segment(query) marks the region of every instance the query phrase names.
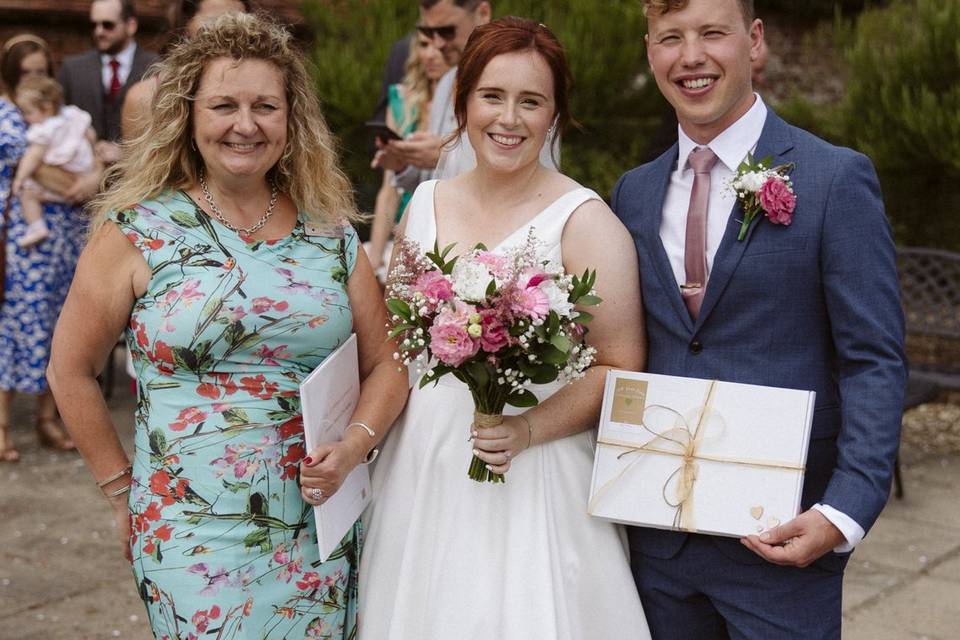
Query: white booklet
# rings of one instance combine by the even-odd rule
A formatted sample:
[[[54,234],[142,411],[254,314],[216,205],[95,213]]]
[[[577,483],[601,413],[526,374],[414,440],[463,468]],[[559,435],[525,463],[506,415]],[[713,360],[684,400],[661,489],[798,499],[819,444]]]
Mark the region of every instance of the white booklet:
[[[305,434],[305,442],[308,452],[321,444],[341,440],[359,399],[360,387],[357,342],[355,333],[323,361],[300,385],[300,393]],[[320,556],[320,561],[325,561],[352,527],[370,501],[371,489],[368,468],[359,464],[347,477],[337,492],[314,510]]]

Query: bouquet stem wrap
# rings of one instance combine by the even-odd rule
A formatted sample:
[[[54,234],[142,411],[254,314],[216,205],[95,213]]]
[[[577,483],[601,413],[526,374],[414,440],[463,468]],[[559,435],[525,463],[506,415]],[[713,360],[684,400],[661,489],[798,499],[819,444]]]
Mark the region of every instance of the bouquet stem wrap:
[[[480,482],[505,483],[505,475],[492,472],[487,467],[487,463],[480,459],[475,454],[472,458],[468,472],[468,476],[473,480]],[[485,413],[477,409],[474,413],[473,429],[480,430],[495,427],[503,423],[503,417],[502,413]]]

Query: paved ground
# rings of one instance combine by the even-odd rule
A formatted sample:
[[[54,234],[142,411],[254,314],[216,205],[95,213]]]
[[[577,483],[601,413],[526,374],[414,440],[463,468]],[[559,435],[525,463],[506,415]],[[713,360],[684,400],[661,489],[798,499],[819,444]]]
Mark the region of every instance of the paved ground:
[[[133,587],[133,580],[113,538],[109,509],[76,454],[52,453],[37,446],[30,425],[29,405],[21,399],[15,406],[13,436],[23,455],[18,465],[0,465],[0,640],[49,640],[117,638],[148,640],[144,611]],[[853,558],[847,572],[844,597],[844,640],[946,640],[960,637],[960,455],[940,456],[904,449],[906,499],[892,502]],[[123,384],[118,384],[112,406],[114,417],[130,445],[132,402]]]

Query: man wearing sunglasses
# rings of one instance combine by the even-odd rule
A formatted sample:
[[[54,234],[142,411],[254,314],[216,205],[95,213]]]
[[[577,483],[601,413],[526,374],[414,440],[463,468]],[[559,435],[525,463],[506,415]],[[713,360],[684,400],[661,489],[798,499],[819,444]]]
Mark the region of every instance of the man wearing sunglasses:
[[[128,88],[140,80],[147,68],[156,58],[156,54],[138,47],[134,39],[138,24],[133,0],[94,0],[90,7],[90,20],[94,49],[65,59],[58,78],[64,89],[65,103],[72,104],[90,113],[98,139],[96,150],[103,162],[110,163],[119,159],[120,115],[124,97]]]
[[[450,173],[435,174],[443,141],[458,128],[453,106],[453,93],[458,63],[470,35],[475,27],[488,23],[492,16],[491,2],[487,0],[419,0],[420,20],[416,30],[432,40],[452,69],[440,79],[435,90],[428,130],[412,133],[407,139],[392,141],[384,145],[378,144],[379,150],[374,158],[373,166],[396,171],[396,186],[411,193],[420,182],[433,177],[448,177],[469,168],[474,153],[465,136],[444,161]],[[541,158],[549,166],[553,166],[549,150]]]

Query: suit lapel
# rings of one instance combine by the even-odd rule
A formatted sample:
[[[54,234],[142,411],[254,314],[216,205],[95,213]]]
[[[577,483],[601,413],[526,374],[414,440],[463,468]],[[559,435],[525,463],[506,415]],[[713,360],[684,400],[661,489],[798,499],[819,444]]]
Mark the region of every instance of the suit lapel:
[[[647,215],[642,216],[644,228],[642,235],[647,245],[647,248],[663,291],[667,292],[671,305],[680,320],[689,331],[693,331],[693,322],[680,294],[673,271],[660,237],[660,231],[663,207],[672,172],[676,169],[678,157],[678,145],[675,145],[654,162],[658,163],[652,174],[657,178],[650,199],[640,206],[651,208]]]
[[[698,319],[695,325],[695,330],[702,326],[715,306],[736,270],[756,228],[763,217],[762,213],[756,216],[750,225],[743,241],[737,240],[743,217],[743,211],[740,203],[736,202],[729,217],[727,227],[715,257]],[[787,124],[768,107],[768,114],[754,156],[759,160],[772,155],[772,167],[783,163],[783,155],[794,146]]]

